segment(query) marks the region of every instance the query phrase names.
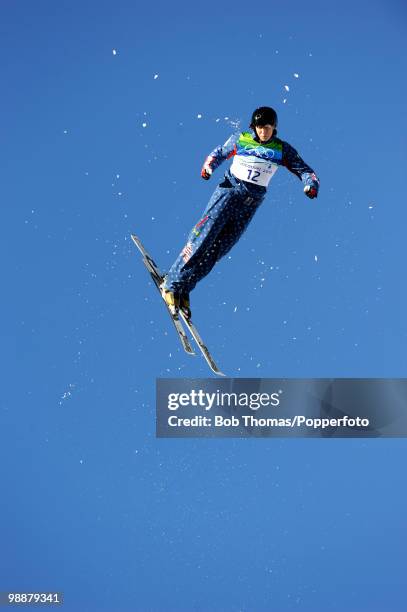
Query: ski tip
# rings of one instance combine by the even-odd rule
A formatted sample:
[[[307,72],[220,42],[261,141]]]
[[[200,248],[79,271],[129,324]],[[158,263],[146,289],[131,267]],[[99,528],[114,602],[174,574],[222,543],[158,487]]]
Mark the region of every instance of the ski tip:
[[[209,360],[208,358],[205,358],[209,366],[213,373],[219,376],[226,377],[226,376],[218,367],[212,358],[210,356]]]

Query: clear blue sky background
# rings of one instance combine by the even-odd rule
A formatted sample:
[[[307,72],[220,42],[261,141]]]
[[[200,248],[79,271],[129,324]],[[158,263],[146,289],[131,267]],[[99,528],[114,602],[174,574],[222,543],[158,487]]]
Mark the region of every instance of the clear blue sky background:
[[[300,181],[280,168],[265,201],[241,242],[192,295],[195,321],[222,369],[231,377],[405,377],[406,309],[406,68],[407,12],[403,1],[281,3],[209,2],[140,3],[127,1],[37,2],[2,0],[0,21],[1,105],[2,292],[1,505],[0,589],[57,589],[65,592],[65,611],[311,611],[400,612],[406,609],[405,581],[406,491],[403,484],[406,446],[404,440],[155,440],[154,389],[156,377],[203,377],[209,375],[205,361],[184,355],[128,234],[137,233],[163,269],[173,262],[224,170],[207,183],[200,179],[201,162],[214,146],[224,142],[237,125],[244,130],[256,105],[271,104],[279,112],[279,136],[293,145],[321,177],[321,196],[314,202],[304,196]]]

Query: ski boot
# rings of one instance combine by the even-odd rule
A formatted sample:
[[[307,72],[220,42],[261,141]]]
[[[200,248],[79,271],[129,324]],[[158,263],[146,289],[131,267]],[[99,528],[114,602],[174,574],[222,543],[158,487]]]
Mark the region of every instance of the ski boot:
[[[180,305],[180,296],[172,291],[165,288],[165,283],[166,277],[164,276],[161,283],[160,282],[159,288],[161,292],[162,297],[166,303],[170,311],[174,316],[178,316]]]
[[[167,290],[160,286],[161,293],[163,298],[170,310],[173,315],[178,315],[180,306],[180,299],[179,295],[169,290]]]
[[[191,314],[190,301],[189,294],[181,294],[179,300],[179,307],[180,309],[183,313],[186,318],[189,319],[191,318]]]
[[[187,319],[191,319],[191,314],[189,294],[185,293],[183,294],[179,294],[165,288],[165,276],[160,286],[161,293],[163,298],[170,310],[173,315],[178,315],[180,309],[184,315]]]

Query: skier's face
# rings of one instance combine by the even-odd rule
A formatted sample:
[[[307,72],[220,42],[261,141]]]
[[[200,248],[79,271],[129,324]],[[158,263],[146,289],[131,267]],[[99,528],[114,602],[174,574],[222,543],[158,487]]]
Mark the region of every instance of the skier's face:
[[[268,125],[260,126],[256,126],[256,132],[258,137],[260,141],[265,142],[266,142],[272,137],[274,130],[274,126],[270,124],[266,124]]]

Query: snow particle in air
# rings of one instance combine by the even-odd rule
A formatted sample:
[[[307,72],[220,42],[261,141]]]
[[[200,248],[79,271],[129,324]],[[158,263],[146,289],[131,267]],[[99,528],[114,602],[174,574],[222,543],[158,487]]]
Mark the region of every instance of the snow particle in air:
[[[157,80],[159,76],[158,74],[154,74],[154,78],[153,76],[154,80]]]
[[[112,53],[115,57],[117,54],[117,50],[116,49],[112,49]]]
[[[147,127],[147,123],[145,122],[143,122],[142,125],[143,128],[146,128]]]
[[[289,90],[289,86],[288,85],[284,85],[284,89],[288,92]]]
[[[202,114],[198,114],[197,117],[199,119],[203,118],[202,117]]]
[[[294,73],[293,75],[295,78],[299,78],[299,74],[298,73]]]
[[[63,394],[60,399],[59,404],[60,405],[62,405],[63,401],[67,400],[68,399],[72,396],[72,392],[75,387],[75,385],[76,384],[73,383],[69,384],[68,388]]]
[[[314,257],[315,262],[319,261],[318,260],[318,256],[316,254]]]

